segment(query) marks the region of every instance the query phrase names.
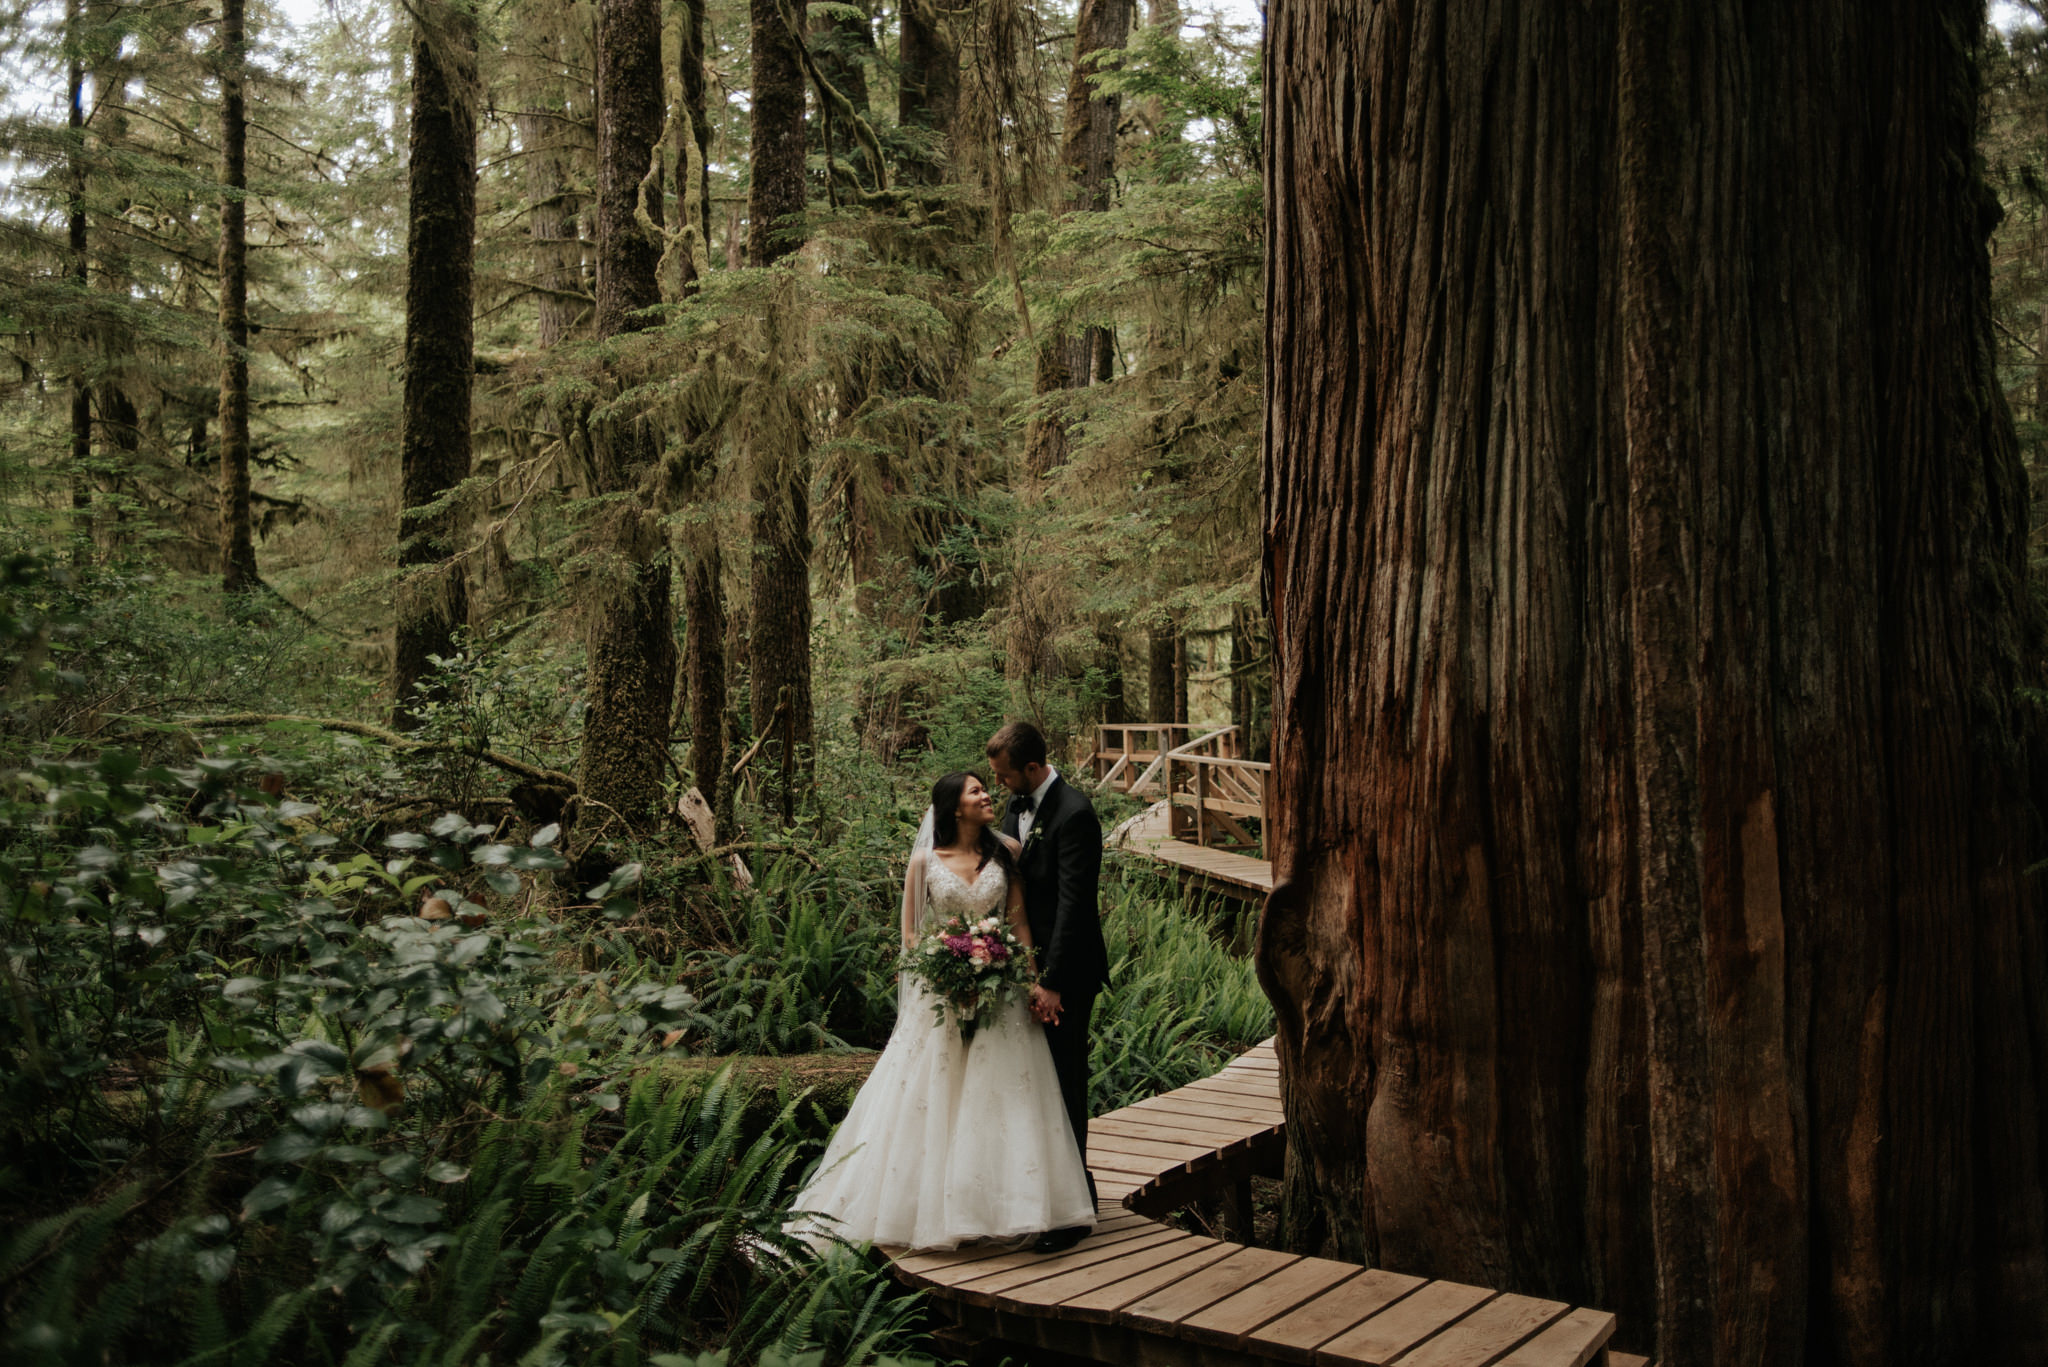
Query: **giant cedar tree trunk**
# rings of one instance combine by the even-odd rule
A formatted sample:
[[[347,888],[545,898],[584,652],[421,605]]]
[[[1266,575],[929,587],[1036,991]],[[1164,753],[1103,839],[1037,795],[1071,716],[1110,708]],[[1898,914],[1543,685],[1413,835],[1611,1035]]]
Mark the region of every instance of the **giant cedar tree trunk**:
[[[809,584],[810,534],[808,436],[800,400],[776,375],[777,358],[794,343],[785,330],[793,325],[783,290],[770,308],[764,347],[770,369],[760,387],[750,442],[754,515],[749,654],[752,716],[757,731],[770,737],[755,760],[763,779],[764,806],[779,806],[786,820],[793,814],[796,788],[808,787],[813,739]],[[803,241],[805,87],[797,43],[776,0],[751,0],[753,72],[749,265],[766,268],[795,250]],[[770,724],[778,706],[787,707],[783,722]]]
[[[618,581],[605,587],[590,630],[590,671],[580,779],[583,795],[642,827],[656,821],[667,764],[677,656],[671,609],[671,567],[667,540],[649,488],[657,455],[655,438],[642,421],[629,415],[606,424],[595,477],[600,492],[627,495],[614,505],[607,526],[611,550],[623,561]],[[600,0],[598,11],[598,255],[596,325],[601,338],[643,326],[636,312],[660,303],[658,234],[641,225],[635,211],[665,120],[660,7],[656,0]],[[651,192],[644,203],[649,221],[660,227],[663,196]]]
[[[1294,1236],[1392,1268],[1602,1304],[1622,1312],[1622,1340],[1671,1364],[2048,1362],[2043,1216],[2044,930],[2029,870],[2040,856],[2015,692],[2036,628],[2024,591],[2024,489],[1989,347],[1985,193],[1971,172],[1978,7],[1965,2],[1786,5],[1276,0],[1269,13],[1267,554],[1275,639],[1276,889],[1263,920],[1259,968],[1278,1011]]]
[[[396,596],[392,725],[409,729],[432,658],[453,654],[456,630],[468,620],[467,577],[455,550],[461,519],[443,500],[470,474],[473,355],[473,263],[476,212],[476,19],[465,0],[415,10],[408,178],[407,287],[398,564],[405,573]]]
[[[221,371],[219,390],[219,475],[222,524],[221,557],[224,590],[230,593],[250,592],[261,585],[254,550],[251,518],[246,217],[246,117],[244,87],[246,64],[245,0],[222,0],[218,41],[222,197],[218,264]]]

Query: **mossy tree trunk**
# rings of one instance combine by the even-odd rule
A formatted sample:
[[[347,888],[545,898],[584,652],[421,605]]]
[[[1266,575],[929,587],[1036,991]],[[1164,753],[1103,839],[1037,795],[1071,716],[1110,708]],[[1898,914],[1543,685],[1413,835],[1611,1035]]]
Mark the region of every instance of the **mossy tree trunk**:
[[[1274,0],[1268,25],[1266,549],[1275,644],[1275,890],[1261,923],[1260,971],[1278,1013],[1293,1238],[1381,1266],[1617,1309],[1623,1343],[1670,1364],[2048,1361],[2042,1105],[2048,990],[2021,674],[2039,639],[2025,584],[2025,489],[1989,343],[1986,193],[1972,170],[1979,7],[1971,3],[1586,5]]]
[[[1147,721],[1167,723],[1175,721],[1177,692],[1175,680],[1177,635],[1170,622],[1149,633],[1147,639]]]
[[[727,657],[725,645],[729,628],[718,527],[707,515],[693,518],[682,534],[684,614],[683,680],[691,734],[690,764],[696,786],[720,822],[730,824],[727,777]],[[708,160],[711,131],[706,103],[705,0],[684,0],[679,31],[679,80],[690,146],[678,163],[677,175],[687,183],[694,167],[695,195],[690,195],[688,183],[678,184],[678,202],[695,202],[688,225],[708,247],[711,202]],[[708,498],[712,464],[707,456],[701,467],[688,470],[685,496],[701,503]],[[693,288],[698,278],[696,253],[687,252],[684,270],[684,289]]]
[[[453,654],[456,633],[468,620],[467,574],[457,555],[461,520],[449,496],[470,475],[473,354],[473,264],[476,210],[477,19],[467,0],[442,0],[415,9],[408,177],[408,231],[404,386],[400,441],[401,481],[398,562],[403,575],[396,598],[392,725],[403,731],[415,723],[421,683],[434,667],[431,659]]]
[[[754,511],[749,642],[752,717],[757,732],[768,737],[755,762],[762,777],[763,804],[791,821],[801,792],[808,788],[812,760],[810,451],[803,402],[779,379],[777,359],[796,344],[787,330],[795,325],[784,289],[769,310],[763,347],[770,368],[761,385],[750,446]],[[753,70],[749,266],[770,267],[802,246],[804,231],[805,86],[798,41],[776,0],[750,0]]]
[[[1066,101],[1061,163],[1068,180],[1067,212],[1101,212],[1109,209],[1114,193],[1115,159],[1120,96],[1097,89],[1095,53],[1127,46],[1135,0],[1080,0],[1074,42],[1074,60]],[[1106,329],[1092,328],[1044,339],[1036,364],[1034,392],[1042,397],[1111,378],[1114,341]],[[1032,421],[1026,432],[1026,471],[1039,478],[1066,464],[1068,443],[1067,425],[1056,412]]]
[[[898,177],[905,184],[936,185],[949,178],[949,162],[958,95],[959,59],[945,29],[943,9],[935,0],[900,0],[898,42],[898,127],[920,130],[928,137],[899,160]]]
[[[574,84],[564,72],[565,31],[576,11],[566,8],[549,8],[539,18],[551,27],[538,44],[545,66],[529,87],[528,105],[514,116],[525,167],[528,227],[533,256],[533,281],[538,345],[548,349],[570,335],[587,311],[582,273],[583,253],[577,221],[582,207],[575,174],[582,119],[588,116],[588,85],[580,105],[574,94]]]
[[[224,590],[231,594],[250,592],[261,585],[255,556],[251,512],[246,217],[246,0],[223,0],[220,13],[217,58],[220,87],[221,219],[218,262],[221,365],[218,408],[222,578]]]
[[[65,42],[70,49],[67,76],[70,182],[67,209],[67,273],[79,292],[78,307],[82,314],[89,285],[89,225],[86,204],[85,146],[87,117],[85,106],[85,13],[83,0],[66,0]],[[76,555],[84,561],[92,558],[95,538],[91,474],[92,418],[91,385],[87,371],[90,353],[86,338],[75,338],[76,363],[70,387],[68,474]]]
[[[810,48],[819,72],[829,84],[843,96],[863,119],[870,118],[871,102],[866,65],[877,57],[871,18],[863,4],[861,15],[819,12],[809,17]],[[875,187],[880,185],[880,168],[872,166],[849,121],[835,113],[830,125],[831,155],[837,164],[848,167],[861,185]],[[821,147],[827,125],[823,118],[817,120]]]
[[[655,506],[657,439],[647,423],[628,416],[608,424],[600,438],[595,480],[600,493],[622,494],[607,523],[609,547],[619,564],[601,590],[590,632],[590,666],[580,780],[583,795],[642,829],[658,822],[667,767],[677,659],[671,604],[671,563],[667,536]],[[666,119],[658,0],[600,0],[598,8],[598,260],[595,326],[599,337],[611,337],[646,325],[639,311],[659,303],[661,194],[641,195]],[[639,220],[642,208],[654,230]]]

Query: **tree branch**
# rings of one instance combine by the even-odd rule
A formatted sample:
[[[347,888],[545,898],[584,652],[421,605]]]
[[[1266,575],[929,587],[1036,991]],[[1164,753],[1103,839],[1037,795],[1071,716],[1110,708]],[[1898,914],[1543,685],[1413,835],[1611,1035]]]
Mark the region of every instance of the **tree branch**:
[[[177,718],[175,724],[192,729],[228,729],[280,723],[311,725],[321,729],[351,734],[374,740],[401,751],[415,753],[448,753],[468,755],[526,780],[564,786],[575,792],[576,779],[562,772],[530,764],[507,755],[456,741],[434,741],[416,740],[379,726],[340,719],[326,719],[293,714],[238,713],[221,715]]]

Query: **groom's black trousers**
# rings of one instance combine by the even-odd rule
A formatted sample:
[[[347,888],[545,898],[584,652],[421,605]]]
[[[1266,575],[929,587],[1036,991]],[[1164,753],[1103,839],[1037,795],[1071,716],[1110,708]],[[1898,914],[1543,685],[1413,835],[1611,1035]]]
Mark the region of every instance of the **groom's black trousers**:
[[[1063,994],[1059,1024],[1044,1026],[1067,1115],[1085,1164],[1087,1153],[1087,1133],[1089,1116],[1088,1095],[1090,1052],[1089,1027],[1095,993],[1082,994]],[[1089,1180],[1091,1194],[1094,1186],[1091,1173]]]

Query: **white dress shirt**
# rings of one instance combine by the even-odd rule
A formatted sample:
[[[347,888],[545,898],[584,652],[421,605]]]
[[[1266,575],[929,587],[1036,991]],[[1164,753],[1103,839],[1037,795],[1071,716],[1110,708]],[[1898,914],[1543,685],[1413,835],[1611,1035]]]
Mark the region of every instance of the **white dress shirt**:
[[[1020,814],[1018,823],[1017,836],[1020,845],[1026,841],[1047,793],[1059,777],[1058,770],[1049,768],[1047,776],[1030,794],[1032,802],[1031,810]]]

